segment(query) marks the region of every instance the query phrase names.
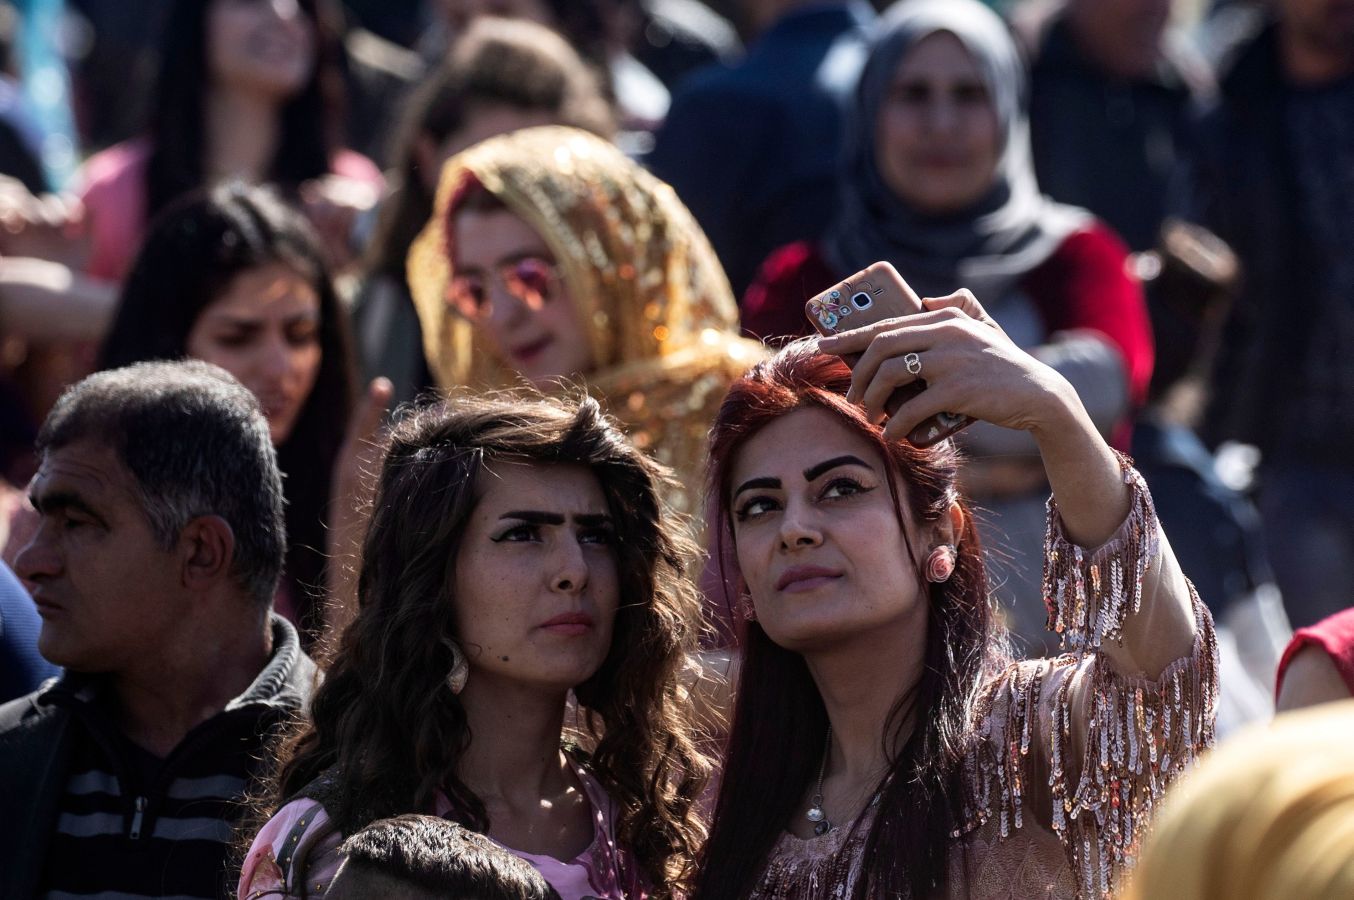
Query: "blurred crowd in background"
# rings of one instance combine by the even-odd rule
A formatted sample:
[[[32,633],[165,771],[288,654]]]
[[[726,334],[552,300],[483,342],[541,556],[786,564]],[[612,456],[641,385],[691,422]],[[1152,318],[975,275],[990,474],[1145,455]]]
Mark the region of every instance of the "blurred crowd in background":
[[[96,369],[186,355],[221,364],[255,393],[268,417],[285,482],[289,550],[277,607],[311,639],[342,624],[347,591],[365,444],[391,410],[426,391],[583,377],[644,448],[682,475],[675,505],[697,516],[705,431],[729,380],[772,345],[809,332],[803,302],[876,259],[888,259],[924,297],[970,288],[1014,340],[1069,378],[1103,434],[1144,472],[1177,555],[1218,622],[1223,671],[1220,733],[1275,712],[1275,671],[1292,634],[1354,605],[1354,6],[1349,0],[1025,0],[992,4],[1010,28],[997,35],[979,24],[911,54],[885,3],[769,0],[20,0],[0,4],[0,541],[11,567],[35,521],[25,498],[38,426],[63,389]],[[1047,486],[1034,445],[1018,433],[981,425],[963,434],[965,491],[977,502],[1006,620],[1031,655],[1050,651],[1039,581]],[[7,639],[36,619],[6,593]],[[30,652],[27,678],[2,687],[17,696],[43,671]]]

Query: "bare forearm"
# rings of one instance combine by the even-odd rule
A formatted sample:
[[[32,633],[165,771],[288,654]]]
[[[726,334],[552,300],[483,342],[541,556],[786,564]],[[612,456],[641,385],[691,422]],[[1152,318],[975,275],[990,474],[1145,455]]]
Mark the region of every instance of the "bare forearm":
[[[1070,385],[1059,378],[1060,386],[1053,394],[1046,419],[1031,428],[1068,538],[1081,547],[1093,550],[1111,538],[1128,515],[1132,496],[1129,486],[1125,484],[1118,458],[1100,435]]]
[[[100,340],[106,332],[116,308],[117,294],[115,285],[76,274],[62,264],[35,259],[8,258],[0,261],[0,321],[6,332],[39,341],[63,341]]]

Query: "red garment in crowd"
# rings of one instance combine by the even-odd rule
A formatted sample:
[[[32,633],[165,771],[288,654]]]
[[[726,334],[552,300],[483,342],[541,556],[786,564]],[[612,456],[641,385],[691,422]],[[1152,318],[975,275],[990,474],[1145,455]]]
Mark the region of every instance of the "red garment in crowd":
[[[1097,221],[1067,237],[1050,258],[1023,278],[1018,285],[1038,310],[1047,333],[1084,328],[1099,330],[1121,351],[1125,362],[1132,405],[1139,408],[1145,401],[1153,363],[1152,333],[1140,282],[1127,270],[1128,250],[1119,237],[1104,224]],[[766,260],[741,302],[743,328],[762,339],[813,333],[803,313],[804,302],[849,274],[832,271],[818,245],[801,241],[779,249]]]
[[[1284,651],[1277,669],[1275,693],[1276,698],[1282,687],[1287,668],[1298,653],[1307,646],[1318,646],[1328,655],[1350,692],[1354,695],[1354,608],[1350,608],[1329,617],[1313,625],[1297,630]]]

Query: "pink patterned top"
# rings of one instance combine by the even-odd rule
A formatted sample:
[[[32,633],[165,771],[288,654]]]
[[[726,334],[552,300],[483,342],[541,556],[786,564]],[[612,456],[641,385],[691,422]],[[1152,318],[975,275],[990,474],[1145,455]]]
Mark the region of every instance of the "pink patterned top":
[[[985,687],[977,710],[964,769],[965,813],[953,835],[947,888],[931,900],[1063,900],[1110,897],[1124,869],[1131,864],[1153,809],[1168,784],[1212,741],[1218,686],[1217,648],[1210,615],[1181,571],[1160,529],[1146,483],[1124,458],[1125,481],[1134,488],[1134,508],[1115,536],[1097,551],[1086,551],[1067,540],[1055,502],[1050,499],[1045,554],[1044,591],[1052,628],[1063,636],[1063,656],[1015,662]],[[875,809],[867,807],[854,825],[837,827],[821,837],[803,839],[787,832],[778,839],[752,897],[761,900],[848,898],[861,875],[862,852]],[[1162,639],[1187,638],[1191,650],[1154,677],[1124,669],[1124,624],[1134,616],[1150,616],[1172,604],[1188,603],[1193,612],[1190,634],[1153,635]]]
[[[283,806],[263,827],[253,841],[242,868],[237,894],[239,900],[284,897],[323,897],[342,860],[337,851],[344,838],[332,825],[323,805],[311,799],[297,799]],[[614,806],[600,783],[581,766],[574,762],[574,770],[593,808],[595,836],[591,845],[572,860],[563,861],[548,856],[505,849],[533,865],[564,900],[643,900],[648,894],[638,875],[638,865],[625,849],[616,845],[614,827]],[[433,813],[444,816],[451,807],[440,795]]]

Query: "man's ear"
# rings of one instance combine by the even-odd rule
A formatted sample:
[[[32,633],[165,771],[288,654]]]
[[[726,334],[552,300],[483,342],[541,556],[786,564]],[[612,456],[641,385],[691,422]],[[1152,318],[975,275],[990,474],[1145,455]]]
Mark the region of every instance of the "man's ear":
[[[179,544],[184,586],[190,589],[201,591],[213,586],[229,576],[235,548],[235,540],[232,527],[221,517],[216,515],[205,515],[192,518],[180,533]]]

